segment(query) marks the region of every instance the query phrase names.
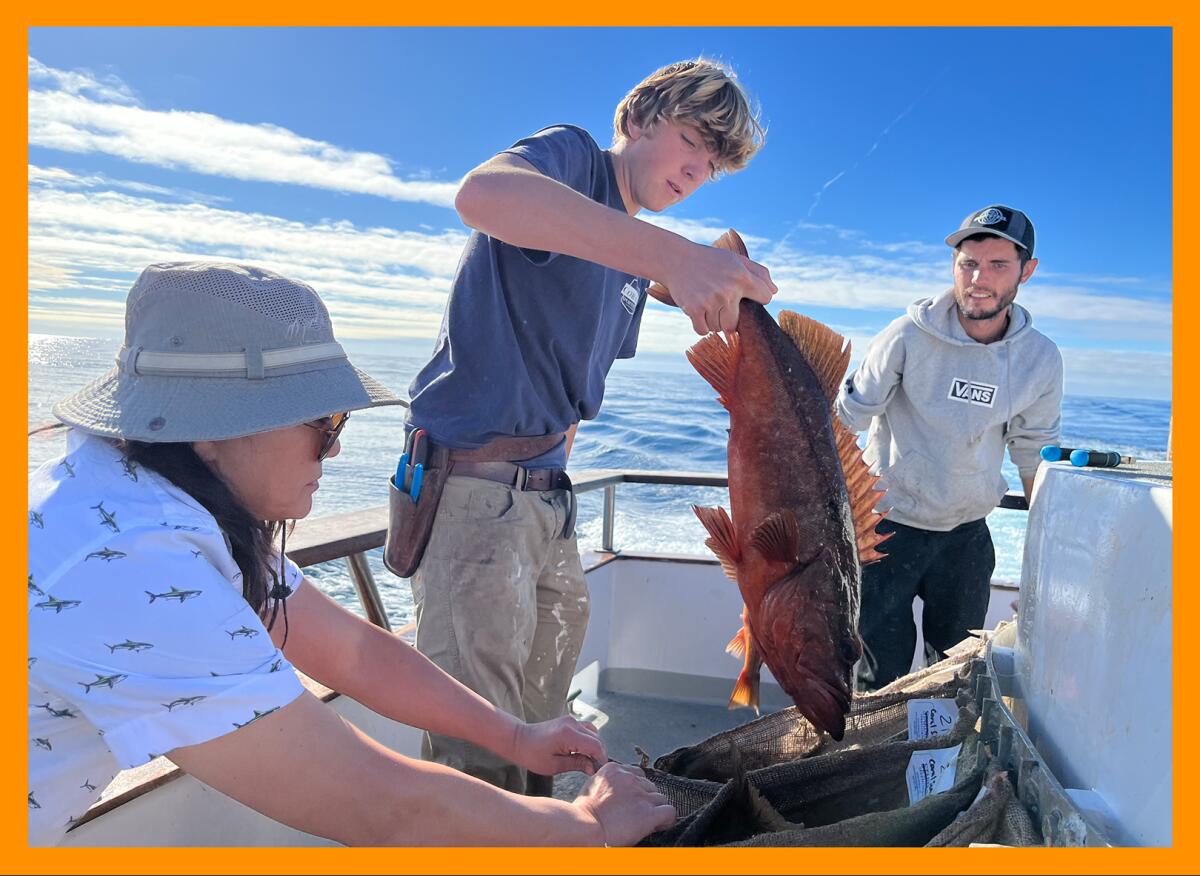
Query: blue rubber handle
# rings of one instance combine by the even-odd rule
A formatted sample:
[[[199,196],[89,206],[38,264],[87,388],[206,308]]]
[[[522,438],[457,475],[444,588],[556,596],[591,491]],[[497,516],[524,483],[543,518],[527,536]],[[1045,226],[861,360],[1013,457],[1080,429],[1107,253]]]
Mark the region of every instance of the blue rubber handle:
[[[1069,459],[1075,448],[1060,447],[1056,445],[1046,445],[1041,448],[1040,454],[1043,459],[1050,462],[1065,461]]]

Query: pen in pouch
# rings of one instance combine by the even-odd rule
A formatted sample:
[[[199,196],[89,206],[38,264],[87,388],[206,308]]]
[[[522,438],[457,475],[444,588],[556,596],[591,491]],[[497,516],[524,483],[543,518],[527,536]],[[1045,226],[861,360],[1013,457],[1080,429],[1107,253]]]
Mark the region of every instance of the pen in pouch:
[[[423,461],[423,440],[427,433],[423,428],[417,428],[411,434],[411,442],[408,457],[409,467],[405,473],[403,483],[397,485],[400,489],[411,494],[411,488],[419,460]]]
[[[410,496],[415,503],[419,496],[423,479],[424,465],[419,463],[414,466]]]

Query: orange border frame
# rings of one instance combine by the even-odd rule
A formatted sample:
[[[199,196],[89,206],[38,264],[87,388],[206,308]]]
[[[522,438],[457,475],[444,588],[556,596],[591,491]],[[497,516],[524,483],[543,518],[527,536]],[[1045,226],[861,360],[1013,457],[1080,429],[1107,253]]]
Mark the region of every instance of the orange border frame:
[[[403,872],[452,873],[795,873],[799,872],[992,873],[1035,872],[1078,873],[1194,873],[1200,866],[1195,835],[1196,761],[1188,728],[1197,717],[1194,698],[1176,695],[1175,702],[1174,848],[1164,849],[1076,850],[789,850],[585,850],[445,849],[423,850],[307,849],[136,849],[28,849],[25,844],[26,811],[19,808],[19,780],[25,761],[7,771],[0,801],[0,834],[9,852],[0,863],[0,873],[380,873]],[[117,9],[60,0],[39,10],[19,9],[4,13],[1,99],[14,118],[26,119],[4,138],[3,194],[15,213],[3,217],[5,261],[16,269],[27,262],[27,236],[20,235],[27,193],[27,111],[25,94],[28,27],[58,25],[331,24],[350,25],[585,25],[674,26],[679,24],[782,25],[1038,25],[1170,26],[1174,28],[1174,154],[1195,132],[1196,39],[1182,0],[1135,7],[1104,0],[1055,4],[1055,9],[1023,9],[1014,5],[966,6],[919,0],[901,6],[874,1],[806,10],[774,1],[751,8],[706,0],[657,2],[650,8],[621,6],[599,13],[594,6],[533,1],[521,4],[485,4],[472,0],[440,12],[373,3],[351,8],[275,2],[247,5],[221,0],[193,10],[136,0]],[[8,375],[0,390],[14,406],[27,391],[26,320],[15,319],[4,327],[3,364]],[[1192,488],[1190,425],[1196,409],[1184,407],[1173,443],[1183,501],[1178,507],[1184,532],[1197,515],[1186,499]],[[1196,193],[1195,172],[1188,161],[1175,161],[1176,237],[1186,241],[1197,227],[1190,201]],[[24,506],[10,501],[0,539],[5,555],[25,557]],[[1190,617],[1195,601],[1190,570],[1182,567],[1175,551],[1177,617]],[[3,638],[4,665],[14,671],[24,654],[25,630]],[[1,726],[12,753],[27,751],[13,701],[12,722]],[[13,481],[25,453],[23,435],[4,436]],[[1196,365],[1196,349],[1175,344],[1176,374],[1188,374]],[[1185,292],[1175,295],[1175,325],[1197,306]],[[17,610],[14,570],[10,606]]]

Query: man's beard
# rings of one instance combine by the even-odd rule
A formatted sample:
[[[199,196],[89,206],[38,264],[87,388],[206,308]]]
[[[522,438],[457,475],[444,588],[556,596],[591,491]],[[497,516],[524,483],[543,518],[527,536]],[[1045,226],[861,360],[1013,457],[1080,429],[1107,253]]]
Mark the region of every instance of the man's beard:
[[[983,291],[996,295],[995,290],[984,287],[970,286],[962,294],[961,299],[956,289],[956,302],[959,312],[965,319],[980,321],[992,319],[1001,313],[1012,304],[1015,299],[1018,287],[1014,286],[1002,295],[998,295],[989,302],[975,302],[969,298],[971,291]],[[980,307],[987,306],[986,310],[969,311],[963,303],[966,298],[967,305],[974,304]]]

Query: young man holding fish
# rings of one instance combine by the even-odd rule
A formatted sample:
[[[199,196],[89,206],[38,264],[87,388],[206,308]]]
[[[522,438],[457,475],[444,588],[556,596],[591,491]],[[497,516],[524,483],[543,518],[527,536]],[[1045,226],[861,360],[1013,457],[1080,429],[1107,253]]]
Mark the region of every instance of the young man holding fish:
[[[736,328],[741,298],[767,303],[776,290],[766,269],[740,254],[701,245],[633,217],[643,209],[657,213],[685,199],[711,178],[743,168],[762,144],[763,131],[745,94],[728,69],[706,60],[672,63],[634,87],[616,109],[614,145],[605,151],[582,129],[564,125],[543,129],[478,166],[465,177],[455,202],[462,220],[473,229],[456,273],[434,355],[411,385],[410,434],[422,433],[412,454],[443,461],[438,478],[423,470],[423,492],[435,484],[443,490],[412,583],[417,612],[416,647],[447,672],[507,712],[531,720],[561,715],[588,619],[588,595],[574,536],[574,499],[565,467],[577,423],[597,415],[608,371],[615,359],[633,357],[650,280],[671,289],[655,296],[684,310],[697,334]],[[516,792],[549,793],[549,778],[530,775],[484,750],[444,736],[425,736],[422,755]]]
[[[1041,446],[1059,443],[1063,374],[1062,357],[1054,342],[1033,328],[1029,311],[1014,302],[1020,285],[1028,281],[1036,268],[1034,225],[1023,212],[1003,205],[991,205],[968,215],[945,242],[953,248],[953,288],[936,297],[919,300],[874,339],[857,371],[845,381],[836,403],[839,416],[854,431],[869,429],[864,458],[883,478],[890,513],[877,530],[894,533],[881,548],[887,557],[863,568],[859,630],[868,652],[859,667],[863,686],[879,688],[909,671],[917,641],[911,606],[918,595],[924,602],[922,629],[927,651],[937,656],[984,624],[996,557],[985,518],[1008,489],[1000,473],[1005,446],[1019,472],[1026,496],[1031,496]]]

